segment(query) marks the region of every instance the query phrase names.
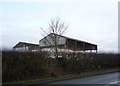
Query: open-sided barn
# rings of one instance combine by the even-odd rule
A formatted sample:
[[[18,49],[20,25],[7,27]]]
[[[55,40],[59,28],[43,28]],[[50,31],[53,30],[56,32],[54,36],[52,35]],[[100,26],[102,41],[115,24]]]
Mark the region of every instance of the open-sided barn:
[[[37,44],[28,43],[24,42],[20,42],[16,44],[13,48],[13,50],[18,51],[35,51],[39,50],[39,45]]]
[[[60,35],[53,33],[52,33],[48,35],[39,41],[39,46],[41,50],[45,51],[49,51],[51,49],[49,48],[54,48],[56,45],[57,43],[57,46],[60,50],[67,51],[67,50],[72,51],[84,51],[82,52],[88,51],[92,52],[94,49],[97,53],[97,46],[98,45],[94,44],[84,41],[75,39]],[[55,39],[56,36],[56,41]]]
[[[97,45],[95,44],[80,40],[71,38],[69,37],[64,36],[53,33],[51,33],[39,41],[39,44],[33,44],[24,42],[20,42],[13,47],[13,50],[20,51],[40,51],[38,50],[45,51],[50,51],[53,49],[51,48],[57,47],[59,52],[82,52],[91,51],[89,52],[96,51],[97,53]]]

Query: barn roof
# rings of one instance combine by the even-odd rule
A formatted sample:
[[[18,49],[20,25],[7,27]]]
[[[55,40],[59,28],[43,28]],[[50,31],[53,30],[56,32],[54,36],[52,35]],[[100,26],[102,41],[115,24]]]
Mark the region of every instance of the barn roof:
[[[20,42],[16,44],[13,48],[22,47],[24,45],[28,46],[32,46],[39,47],[39,45],[37,44],[28,43],[24,42]]]
[[[49,36],[52,34],[59,36],[64,38],[69,39],[80,42],[87,43],[93,45],[97,45],[95,44],[84,41],[72,38],[60,35],[54,33],[50,33],[50,34],[46,36],[42,39],[40,41]]]

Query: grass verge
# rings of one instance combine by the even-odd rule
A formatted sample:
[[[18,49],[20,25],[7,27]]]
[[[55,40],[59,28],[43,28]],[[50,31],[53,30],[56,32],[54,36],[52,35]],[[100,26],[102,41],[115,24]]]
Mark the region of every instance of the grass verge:
[[[83,75],[87,75],[95,73],[98,73],[110,71],[116,71],[120,69],[118,68],[115,68],[111,69],[107,69],[95,70],[87,72],[76,74],[67,74],[57,77],[53,77],[41,78],[29,80],[17,81],[12,82],[8,82],[2,83],[2,85],[13,84],[19,84],[33,82],[41,81],[48,80],[53,80],[58,78],[62,78],[75,76],[80,75],[78,76]]]

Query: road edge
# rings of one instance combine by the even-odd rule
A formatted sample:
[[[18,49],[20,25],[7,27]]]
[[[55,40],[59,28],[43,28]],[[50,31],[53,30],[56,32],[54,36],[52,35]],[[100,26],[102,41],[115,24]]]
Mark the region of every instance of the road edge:
[[[97,73],[93,73],[84,75],[77,75],[70,77],[57,78],[52,80],[44,80],[40,81],[28,82],[16,84],[13,85],[15,86],[23,86],[28,85],[41,84],[48,84],[52,82],[62,81],[67,80],[79,78],[86,77],[99,75],[104,74],[110,73],[119,72],[120,70],[112,70],[110,71],[101,72]]]

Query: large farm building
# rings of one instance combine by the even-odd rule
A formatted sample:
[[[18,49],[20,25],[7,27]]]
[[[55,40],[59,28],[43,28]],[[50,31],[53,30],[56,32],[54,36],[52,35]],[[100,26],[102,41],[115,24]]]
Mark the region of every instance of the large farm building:
[[[39,44],[35,44],[20,42],[12,48],[15,50],[28,51],[39,51],[37,50],[42,51],[51,51],[52,48],[57,47],[59,50],[59,52],[76,52],[74,51],[80,52],[84,52],[88,51],[90,52],[94,51],[97,52],[97,46],[98,45],[94,44],[80,40],[71,38],[64,36],[53,33],[51,33],[39,41]]]

